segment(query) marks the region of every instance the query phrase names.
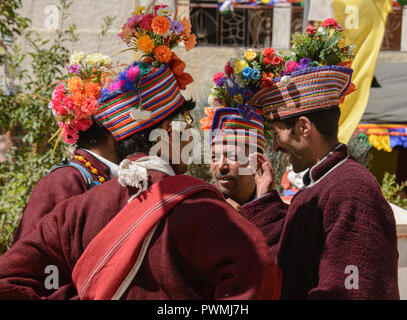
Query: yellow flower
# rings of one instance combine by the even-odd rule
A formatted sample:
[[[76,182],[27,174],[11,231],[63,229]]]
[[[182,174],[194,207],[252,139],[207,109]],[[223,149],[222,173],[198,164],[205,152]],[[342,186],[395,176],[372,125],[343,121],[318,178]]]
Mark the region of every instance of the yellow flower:
[[[338,44],[338,48],[344,48],[346,45],[345,39],[340,39],[342,40],[339,40]]]
[[[242,104],[243,103],[243,99],[241,94],[238,94],[234,96],[234,101],[238,103],[238,104]]]
[[[237,73],[241,73],[245,67],[248,67],[248,63],[244,60],[235,59],[234,62],[234,71]]]
[[[245,54],[245,58],[249,61],[253,61],[254,60],[256,56],[256,52],[253,50],[252,49],[248,49]]]
[[[86,54],[84,52],[80,51],[75,51],[70,57],[70,65],[75,65],[80,63],[86,56]]]
[[[145,10],[145,6],[137,6],[135,11],[131,13],[133,14],[131,15],[140,14]]]

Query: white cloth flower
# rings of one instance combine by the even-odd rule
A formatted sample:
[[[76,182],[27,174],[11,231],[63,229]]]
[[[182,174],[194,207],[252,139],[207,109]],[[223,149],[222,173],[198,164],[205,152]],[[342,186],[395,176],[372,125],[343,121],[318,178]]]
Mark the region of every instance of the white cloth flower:
[[[75,65],[80,63],[86,56],[86,54],[84,52],[80,51],[75,51],[70,57],[70,65]]]
[[[151,116],[152,112],[147,110],[142,110],[139,108],[134,108],[130,113],[130,117],[135,120],[148,120]]]
[[[287,86],[291,83],[291,77],[289,76],[283,76],[280,81],[282,85]]]

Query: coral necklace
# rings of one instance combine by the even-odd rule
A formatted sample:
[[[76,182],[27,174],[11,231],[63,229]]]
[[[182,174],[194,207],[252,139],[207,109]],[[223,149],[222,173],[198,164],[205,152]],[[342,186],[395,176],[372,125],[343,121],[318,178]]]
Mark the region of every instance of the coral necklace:
[[[82,156],[74,154],[74,159],[75,159],[85,164],[85,166],[89,168],[92,173],[97,177],[99,182],[101,183],[105,182],[105,178],[103,176],[99,175],[98,170],[92,166],[92,164]]]

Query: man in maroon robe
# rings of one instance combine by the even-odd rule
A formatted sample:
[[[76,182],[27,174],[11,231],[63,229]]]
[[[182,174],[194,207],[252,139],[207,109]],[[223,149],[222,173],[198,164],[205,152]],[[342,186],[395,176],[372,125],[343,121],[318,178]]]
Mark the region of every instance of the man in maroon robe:
[[[58,291],[50,291],[45,284],[47,276],[44,271],[50,264],[58,269],[58,286],[70,285],[74,281],[81,298],[92,299],[106,298],[113,299],[274,299],[279,297],[281,280],[279,268],[269,259],[264,237],[258,229],[238,214],[212,186],[195,179],[190,186],[196,192],[178,202],[157,220],[153,229],[147,229],[142,243],[136,243],[139,250],[127,245],[131,241],[134,229],[129,228],[112,240],[110,233],[103,233],[113,224],[112,233],[122,226],[120,220],[129,211],[124,211],[137,200],[141,207],[135,206],[130,215],[129,221],[140,216],[147,221],[152,216],[140,209],[152,197],[160,207],[167,198],[161,199],[164,191],[151,192],[170,178],[175,189],[186,179],[175,175],[184,172],[187,168],[182,158],[180,163],[174,161],[173,137],[175,130],[171,121],[174,115],[180,115],[188,124],[190,117],[187,111],[195,104],[184,100],[177,87],[175,77],[167,65],[163,65],[157,70],[133,80],[141,90],[127,89],[104,96],[97,117],[111,131],[118,142],[118,147],[122,156],[128,158],[119,165],[119,176],[83,194],[69,199],[61,203],[38,223],[34,231],[19,241],[0,258],[0,298],[7,299],[14,298],[25,299],[52,298]],[[168,146],[169,153],[160,154],[161,158],[148,156],[148,151],[156,144],[150,140],[150,135],[156,127],[169,135],[158,141],[164,146]],[[133,76],[139,70],[149,70],[149,63],[138,62],[126,69],[120,79],[127,78],[130,72]],[[181,142],[178,151],[181,155],[186,142]],[[117,287],[104,288],[115,282]],[[143,229],[144,221],[135,227]],[[182,197],[182,192],[171,197]],[[149,98],[156,102],[149,105]],[[117,276],[123,276],[118,283]],[[158,123],[150,120],[158,118]]]
[[[368,170],[356,162],[348,153],[346,145],[339,143],[337,138],[340,110],[338,106],[350,83],[352,69],[336,66],[322,66],[292,73],[288,81],[276,81],[272,90],[265,90],[253,98],[256,105],[263,105],[273,133],[273,150],[287,153],[295,173],[309,169],[304,177],[304,186],[294,197],[288,207],[275,190],[266,196],[244,206],[247,219],[257,225],[266,237],[271,257],[278,263],[283,273],[283,279],[281,299],[399,299],[397,276],[397,262],[398,258],[396,228],[393,212],[384,197],[376,180]],[[271,187],[270,180],[272,173],[264,164],[268,159],[262,158],[256,178],[260,184],[262,179]]]
[[[60,202],[71,197],[84,193],[95,185],[108,180],[116,174],[118,164],[120,160],[115,141],[113,137],[107,129],[94,119],[92,126],[84,131],[79,132],[79,136],[74,154],[70,164],[66,161],[52,168],[48,174],[40,179],[34,188],[24,210],[18,227],[15,234],[13,243],[28,234],[35,228],[35,224],[45,215],[48,213]],[[91,166],[97,170],[97,175],[89,168]],[[84,175],[83,171],[87,171],[87,175]],[[91,165],[86,166],[87,161]],[[101,182],[99,178],[103,178]]]

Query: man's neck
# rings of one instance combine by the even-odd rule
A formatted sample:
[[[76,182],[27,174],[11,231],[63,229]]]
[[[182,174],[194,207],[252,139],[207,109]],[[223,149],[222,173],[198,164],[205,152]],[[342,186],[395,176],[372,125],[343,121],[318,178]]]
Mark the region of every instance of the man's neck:
[[[103,148],[93,147],[94,148],[89,148],[88,150],[96,154],[113,163],[118,164],[120,163],[120,160],[117,154],[117,151],[115,150],[110,150],[112,149],[105,146]]]

